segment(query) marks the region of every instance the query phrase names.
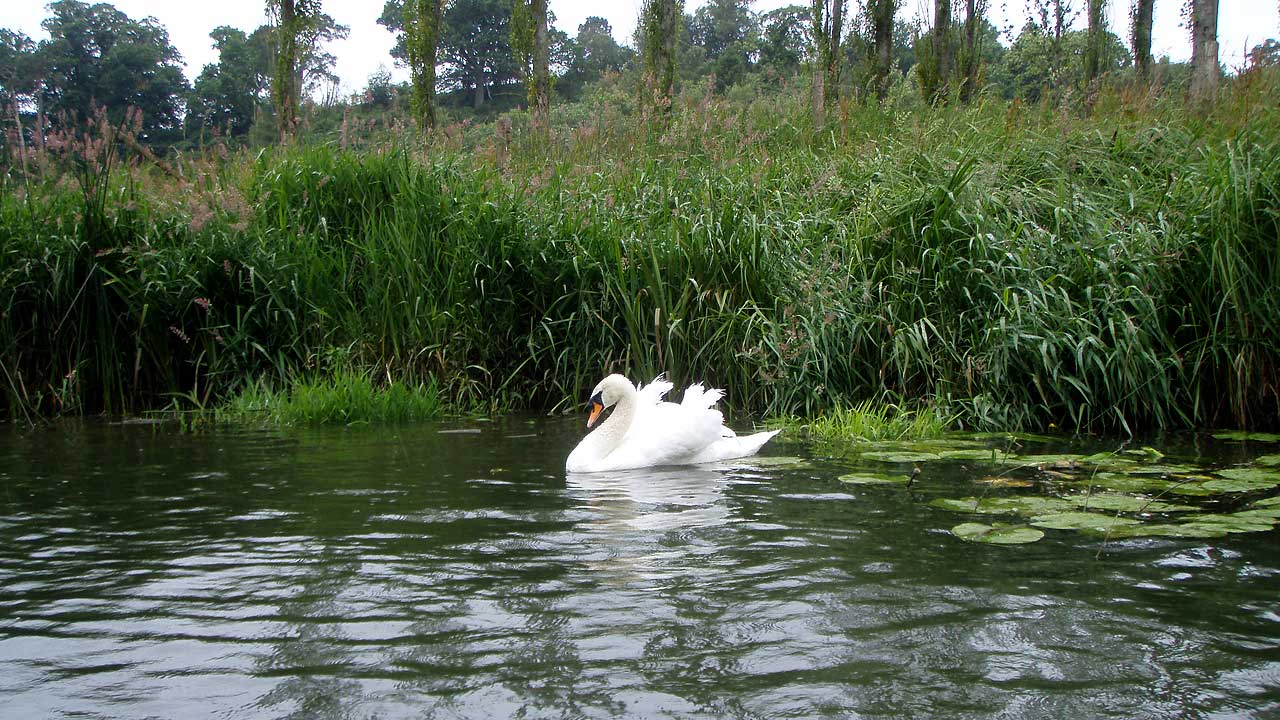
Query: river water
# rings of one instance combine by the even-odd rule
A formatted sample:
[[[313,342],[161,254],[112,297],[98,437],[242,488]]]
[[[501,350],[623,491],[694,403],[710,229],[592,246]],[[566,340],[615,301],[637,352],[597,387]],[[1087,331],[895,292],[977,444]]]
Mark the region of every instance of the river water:
[[[1127,718],[1280,717],[1280,531],[1201,539],[1138,539],[1104,542],[1097,537],[1055,530],[1035,544],[1003,547],[962,542],[948,532],[958,516],[928,506],[930,497],[973,491],[965,465],[934,471],[913,486],[850,486],[835,479],[848,468],[800,443],[776,442],[764,454],[806,456],[808,465],[682,468],[566,478],[562,462],[581,433],[581,418],[286,431],[182,433],[168,427],[96,424],[0,434],[0,715],[13,718],[331,718],[814,717]]]

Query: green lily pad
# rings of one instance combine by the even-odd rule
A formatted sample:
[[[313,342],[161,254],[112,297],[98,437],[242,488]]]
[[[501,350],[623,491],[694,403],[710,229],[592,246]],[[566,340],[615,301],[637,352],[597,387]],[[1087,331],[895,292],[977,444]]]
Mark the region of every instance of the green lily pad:
[[[1280,496],[1272,496],[1274,497],[1263,498],[1252,503],[1251,507],[1258,508],[1280,507]]]
[[[1083,464],[1084,456],[1076,454],[1042,454],[1038,455],[1027,455],[1010,458],[1020,466],[1050,467],[1055,468],[1072,467]]]
[[[1270,433],[1239,431],[1230,431],[1213,434],[1213,438],[1221,440],[1265,442],[1280,442],[1280,434]]]
[[[1154,464],[1150,465],[1139,465],[1126,469],[1127,473],[1133,475],[1145,475],[1158,476],[1194,474],[1203,472],[1204,468],[1198,466],[1183,464]]]
[[[864,485],[881,484],[904,484],[908,482],[909,476],[900,474],[860,472],[858,473],[852,473],[839,476],[838,480],[843,483]]]
[[[1100,472],[1081,480],[1080,484],[1089,487],[1098,487],[1122,493],[1165,490],[1173,483],[1158,478],[1143,476],[1133,476],[1122,473]]]
[[[1116,512],[1182,512],[1193,511],[1198,508],[1187,505],[1174,504],[1134,495],[1103,493],[1097,493],[1089,495],[1080,495],[1067,498],[1080,506],[1093,510],[1100,510]]]
[[[1229,533],[1242,532],[1263,532],[1272,529],[1276,521],[1272,518],[1258,517],[1241,517],[1236,514],[1209,514],[1197,516],[1185,524],[1218,527]]]
[[[1250,521],[1275,523],[1280,522],[1280,507],[1269,507],[1240,511],[1232,514],[1232,517],[1242,518]]]
[[[1033,515],[1060,512],[1074,507],[1073,503],[1059,498],[1039,496],[1012,496],[1010,497],[988,497],[982,498],[970,497],[957,499],[953,498],[938,498],[930,502],[930,506],[940,509],[956,512],[980,514],[1016,514]]]
[[[1213,479],[1200,483],[1203,487],[1220,492],[1247,492],[1270,489],[1280,485],[1280,473],[1275,471],[1252,468],[1233,468],[1216,471],[1223,479]]]
[[[802,458],[791,456],[752,456],[741,461],[744,463],[760,467],[809,467],[810,463],[806,460]]]
[[[899,451],[872,451],[861,453],[861,457],[872,460],[891,463],[911,463],[938,460],[942,458],[938,453],[923,452]]]
[[[988,525],[977,523],[963,523],[952,528],[950,532],[957,537],[970,542],[978,542],[992,544],[1025,544],[1040,540],[1044,535],[1043,531],[1025,526],[1019,525],[1006,525],[1002,524]]]
[[[1124,525],[1136,525],[1140,522],[1133,519],[1095,513],[1083,512],[1063,512],[1032,517],[1031,525],[1044,528],[1080,530],[1091,529],[1104,529]]]
[[[1167,524],[1144,524],[1119,526],[1106,529],[1106,533],[1109,538],[1155,537],[1194,538],[1220,538],[1228,534],[1227,530],[1220,526],[1200,525],[1193,523]]]
[[[1272,467],[1280,466],[1280,454],[1272,454],[1258,457],[1254,460],[1254,464],[1263,466]]]
[[[977,478],[975,482],[996,487],[1033,487],[1034,483],[1028,480],[1021,478],[1005,476],[987,476],[985,477]]]
[[[1003,451],[992,448],[975,448],[971,449],[945,450],[938,453],[943,459],[985,461],[993,463],[1003,463],[1008,461],[1014,456]]]
[[[1175,484],[1168,488],[1168,492],[1184,496],[1201,497],[1207,497],[1221,494],[1227,491],[1204,486],[1206,483],[1212,481],[1212,477],[1211,479],[1175,483]]]

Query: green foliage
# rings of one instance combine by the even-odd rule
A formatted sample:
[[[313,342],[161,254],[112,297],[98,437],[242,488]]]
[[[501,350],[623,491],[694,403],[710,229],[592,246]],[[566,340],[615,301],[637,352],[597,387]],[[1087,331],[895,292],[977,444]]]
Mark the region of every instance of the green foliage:
[[[223,26],[214,29],[210,34],[219,53],[219,61],[205,66],[195,82],[189,97],[186,123],[189,131],[223,133],[232,137],[241,137],[248,134],[270,86],[271,60],[268,33],[262,28],[250,36],[234,28]]]
[[[173,178],[94,154],[119,143],[96,141],[76,155],[40,158],[27,185],[8,180],[0,197],[0,396],[7,414],[141,410],[186,393],[207,406],[257,378],[281,388],[291,379],[373,367],[403,383],[434,383],[446,400],[466,406],[552,409],[572,405],[609,370],[727,387],[732,411],[831,417],[866,400],[892,398],[965,426],[1118,429],[1196,425],[1277,425],[1280,326],[1277,201],[1280,196],[1280,124],[1273,104],[1276,75],[1265,73],[1235,87],[1216,116],[1196,118],[1175,102],[1156,102],[1135,113],[1122,96],[1103,98],[1090,118],[1066,117],[1055,108],[997,103],[918,113],[866,106],[820,133],[813,129],[804,87],[785,86],[730,102],[705,92],[676,97],[669,122],[657,131],[628,109],[635,96],[620,82],[601,85],[582,107],[557,108],[550,143],[532,141],[518,115],[499,133],[491,126],[445,127],[429,148],[404,139],[362,153],[317,146],[189,165]],[[62,183],[57,169],[80,168],[84,183]]]
[[[277,390],[263,382],[253,382],[240,389],[215,413],[218,420],[230,422],[295,426],[304,425],[410,422],[436,418],[444,414],[445,404],[438,389],[432,381],[409,383],[387,381],[381,384],[368,374],[342,370],[333,376],[312,380],[301,380],[291,383],[287,390]]]

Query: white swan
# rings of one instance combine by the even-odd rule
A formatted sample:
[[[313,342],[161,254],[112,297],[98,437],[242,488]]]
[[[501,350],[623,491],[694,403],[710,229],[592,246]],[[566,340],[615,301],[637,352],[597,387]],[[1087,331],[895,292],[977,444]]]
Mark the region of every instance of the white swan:
[[[601,381],[594,389],[589,404],[588,429],[596,424],[605,408],[615,407],[610,416],[580,442],[566,460],[567,472],[598,472],[666,465],[686,465],[713,462],[752,455],[778,431],[767,431],[741,437],[724,425],[721,412],[711,407],[724,395],[720,389],[705,390],[701,384],[693,384],[686,389],[681,403],[663,402],[662,398],[674,385],[660,378],[639,389],[621,375],[613,374]]]

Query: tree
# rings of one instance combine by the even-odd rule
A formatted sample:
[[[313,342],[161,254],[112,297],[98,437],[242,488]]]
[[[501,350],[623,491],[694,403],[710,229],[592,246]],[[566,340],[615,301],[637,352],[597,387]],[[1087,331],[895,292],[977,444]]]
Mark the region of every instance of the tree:
[[[840,44],[843,37],[843,22],[848,0],[812,0],[811,7],[812,32],[815,43],[815,59],[813,95],[815,126],[823,124],[825,107],[832,103],[837,94],[841,68]]]
[[[0,127],[12,119],[13,125],[13,140],[21,148],[25,148],[25,136],[22,107],[34,94],[38,86],[36,64],[36,44],[25,34],[0,28]],[[0,137],[0,143],[7,142],[11,136],[4,132]]]
[[[219,62],[206,65],[197,78],[187,102],[188,108],[186,122],[189,130],[199,131],[208,128],[224,131],[235,138],[248,133],[260,104],[265,100],[270,84],[271,60],[267,34],[259,32],[249,36],[240,30],[222,25],[209,33],[219,54]]]
[[[299,110],[302,91],[313,91],[320,81],[337,82],[337,76],[331,71],[336,59],[321,49],[322,43],[347,37],[350,29],[336,23],[331,17],[321,11],[322,0],[267,0],[268,15],[272,18],[275,63],[273,69],[271,88],[280,138],[283,143],[296,136],[300,120]]]
[[[532,120],[535,127],[546,128],[550,100],[551,82],[549,63],[547,0],[513,0],[511,28],[512,45],[525,81]]]
[[[893,56],[893,34],[895,17],[900,0],[867,0],[866,8],[873,42],[873,64],[872,80],[877,99],[883,101],[887,95],[889,78]]]
[[[1087,47],[1085,55],[1085,85],[1092,86],[1100,75],[1102,56],[1106,31],[1103,0],[1087,0],[1087,15],[1088,19],[1087,34]]]
[[[1218,8],[1218,0],[1191,0],[1192,65],[1192,74],[1189,92],[1191,101],[1196,104],[1204,104],[1211,100],[1216,93],[1220,72],[1218,57],[1217,22]]]
[[[666,112],[670,110],[674,87],[676,50],[678,21],[683,15],[683,0],[645,0],[641,13],[638,31],[641,39],[643,70],[642,78],[645,96],[643,104],[647,112]]]
[[[979,90],[985,50],[988,43],[984,43],[983,27],[990,27],[985,18],[988,0],[965,0],[966,10],[962,44],[957,64],[957,79],[959,83],[960,101],[968,105]]]
[[[577,35],[569,44],[569,63],[561,83],[568,91],[576,91],[583,83],[598,79],[609,72],[620,72],[633,56],[632,51],[618,44],[611,35],[612,28],[606,19],[596,16],[589,16],[579,25]]]
[[[1080,85],[1084,83],[1083,60],[1088,44],[1087,31],[1068,31],[1056,42],[1047,30],[1033,21],[1028,21],[1010,49],[1005,53],[999,71],[1006,95],[1034,102],[1055,97],[1059,87]],[[1100,64],[1101,72],[1108,72],[1125,67],[1130,61],[1126,47],[1117,36],[1109,32],[1104,37]],[[1060,57],[1070,58],[1063,69],[1059,67]]]
[[[1134,0],[1131,10],[1131,34],[1133,58],[1136,68],[1136,77],[1139,82],[1145,84],[1150,82],[1152,59],[1151,51],[1154,10],[1154,0]]]
[[[776,69],[779,74],[786,75],[794,74],[798,70],[806,48],[812,46],[810,11],[805,7],[798,5],[790,5],[764,13],[759,20],[761,28],[761,39],[759,55],[759,66]]]
[[[435,126],[436,69],[442,21],[442,0],[406,0],[403,11],[404,27],[403,38],[404,56],[410,69],[412,90],[411,106],[414,114],[421,126],[430,132]]]
[[[75,0],[57,0],[48,6],[52,15],[41,23],[51,37],[38,45],[33,61],[41,67],[42,76],[37,99],[53,124],[60,122],[59,117],[86,119],[98,108],[103,108],[113,123],[122,121],[131,108],[137,108],[142,116],[140,140],[156,143],[177,139],[181,128],[182,100],[188,88],[181,70],[181,56],[171,45],[166,31],[153,17],[136,22],[108,4],[89,5]]]
[[[712,0],[707,4],[698,8],[689,24],[691,44],[701,47],[706,58],[711,61],[719,91],[743,78],[750,67],[750,58],[754,49],[755,23],[747,0]]]

